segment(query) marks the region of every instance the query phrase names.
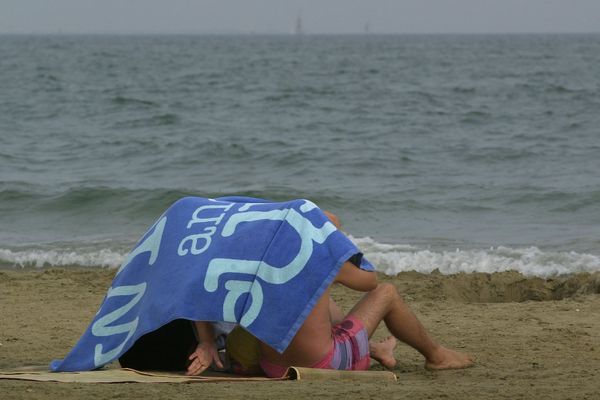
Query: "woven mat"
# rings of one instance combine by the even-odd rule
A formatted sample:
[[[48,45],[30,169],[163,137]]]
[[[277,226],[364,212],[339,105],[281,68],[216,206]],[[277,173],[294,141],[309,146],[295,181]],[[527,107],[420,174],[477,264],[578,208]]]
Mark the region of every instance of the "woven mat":
[[[381,381],[395,382],[398,378],[392,372],[384,371],[343,371],[294,367],[290,367],[283,378],[269,378],[261,376],[252,377],[222,373],[206,372],[200,376],[187,376],[180,373],[156,372],[139,371],[125,368],[106,369],[93,371],[67,372],[54,373],[49,371],[44,367],[26,367],[17,370],[9,371],[0,371],[0,379],[22,380],[46,382],[95,383],[178,383],[250,381],[269,381],[292,380],[317,381],[362,381],[366,382]]]

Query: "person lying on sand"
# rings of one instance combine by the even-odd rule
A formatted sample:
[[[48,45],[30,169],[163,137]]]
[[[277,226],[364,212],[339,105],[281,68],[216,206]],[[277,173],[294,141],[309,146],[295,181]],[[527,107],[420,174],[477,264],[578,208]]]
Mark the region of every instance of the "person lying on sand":
[[[371,357],[390,369],[397,364],[393,352],[397,339],[413,347],[425,357],[425,368],[436,370],[466,368],[472,366],[474,362],[472,356],[446,348],[435,341],[403,300],[393,284],[378,282],[375,273],[360,269],[348,260],[343,264],[333,284],[340,284],[348,288],[366,293],[345,317],[330,296],[331,287],[327,289],[306,319],[287,349],[281,354],[264,343],[260,343],[260,366],[268,377],[282,377],[289,366],[293,366],[347,370],[368,370]],[[190,375],[199,375],[214,362],[219,369],[223,367],[214,344],[214,336],[211,323],[199,321],[195,322],[200,344],[189,358],[191,362],[186,373]],[[382,319],[393,336],[379,342],[368,342]],[[335,215],[325,212],[336,227],[340,227],[339,219]]]

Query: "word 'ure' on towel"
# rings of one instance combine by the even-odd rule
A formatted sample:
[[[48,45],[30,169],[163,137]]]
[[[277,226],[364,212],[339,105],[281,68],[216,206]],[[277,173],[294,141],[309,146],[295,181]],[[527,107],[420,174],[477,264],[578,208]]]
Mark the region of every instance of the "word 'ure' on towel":
[[[121,265],[94,319],[77,343],[63,360],[55,360],[50,364],[51,371],[80,371],[96,369],[120,357],[141,336],[175,319],[230,322],[239,324],[256,337],[280,352],[284,351],[318,300],[336,276],[342,264],[351,258],[358,267],[372,272],[373,267],[351,241],[331,223],[327,217],[314,203],[304,199],[279,202],[243,197],[227,197],[212,199],[197,197],[184,197],[170,206],[149,229]]]

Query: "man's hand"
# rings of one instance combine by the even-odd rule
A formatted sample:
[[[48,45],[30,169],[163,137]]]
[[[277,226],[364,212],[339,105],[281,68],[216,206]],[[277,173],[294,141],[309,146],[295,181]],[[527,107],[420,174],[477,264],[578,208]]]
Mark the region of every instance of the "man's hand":
[[[195,351],[188,358],[192,361],[187,370],[186,375],[198,375],[203,372],[214,362],[217,367],[222,369],[223,365],[219,357],[219,355],[214,343],[206,343],[206,342],[198,345]]]

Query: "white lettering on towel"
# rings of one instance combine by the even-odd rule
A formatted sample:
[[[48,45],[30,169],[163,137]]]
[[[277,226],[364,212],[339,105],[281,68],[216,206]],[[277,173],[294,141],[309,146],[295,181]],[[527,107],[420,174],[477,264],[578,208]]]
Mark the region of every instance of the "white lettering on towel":
[[[103,353],[103,344],[98,344],[95,346],[94,361],[96,368],[113,360],[120,352],[128,341],[134,334],[137,327],[139,318],[137,317],[131,321],[116,325],[109,326],[122,317],[138,303],[144,294],[146,289],[146,283],[141,283],[137,285],[121,286],[110,288],[107,295],[107,299],[116,296],[132,296],[129,302],[97,320],[92,326],[92,334],[97,337],[103,337],[126,333],[128,334],[123,341],[113,349]]]
[[[297,211],[291,208],[287,209],[264,211],[254,211],[242,212],[232,215],[226,223],[221,233],[224,238],[234,235],[237,226],[242,223],[249,223],[267,220],[284,221],[291,225],[298,234],[301,241],[300,247],[294,259],[287,265],[280,267],[274,267],[261,260],[249,260],[222,258],[215,258],[210,261],[204,283],[205,289],[209,292],[215,292],[219,285],[220,276],[227,273],[243,274],[253,278],[260,277],[263,281],[273,284],[283,284],[292,279],[302,271],[312,256],[314,243],[322,244],[336,228],[331,222],[327,222],[320,228],[315,227],[310,221]],[[256,319],[262,308],[263,298],[262,286],[257,279],[252,282],[233,280],[225,282],[225,287],[228,291],[223,307],[223,316],[225,321],[232,322],[238,322],[247,327]],[[253,301],[239,321],[235,320],[234,310],[236,301],[245,293],[249,293]],[[306,201],[299,209],[304,213],[316,208],[313,203]]]

